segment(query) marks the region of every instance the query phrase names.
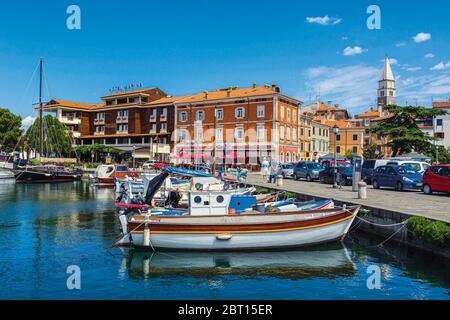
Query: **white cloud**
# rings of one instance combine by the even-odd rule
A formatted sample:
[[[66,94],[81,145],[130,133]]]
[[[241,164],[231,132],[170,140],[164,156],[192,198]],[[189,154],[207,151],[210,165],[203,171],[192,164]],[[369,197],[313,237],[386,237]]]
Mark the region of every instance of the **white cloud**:
[[[319,17],[321,16],[315,17],[307,17],[306,20],[309,23],[316,23],[322,25],[334,25],[339,24],[342,20],[342,19],[331,17],[330,17],[327,15],[323,16],[325,17]]]
[[[418,103],[424,105],[431,105],[431,99],[440,96],[448,95],[450,91],[450,77],[448,73],[440,74],[431,74],[419,76],[412,76],[397,82],[397,93],[399,94],[397,102],[401,104],[408,100],[408,103],[412,103],[413,100],[417,99]]]
[[[429,69],[434,71],[437,70],[442,70],[450,68],[450,61],[446,63],[445,63],[441,61],[441,62]]]
[[[33,124],[36,118],[31,116],[27,116],[26,118],[22,119],[22,122],[21,123],[23,128],[27,129],[28,128]]]
[[[431,34],[429,33],[419,32],[415,37],[414,35],[413,39],[416,43],[420,43],[431,39]]]
[[[405,42],[400,42],[396,44],[396,47],[402,47],[407,45],[407,43]]]
[[[422,69],[422,67],[410,67],[405,70],[412,72],[418,71]]]
[[[361,54],[369,50],[365,49],[364,49],[358,46],[353,47],[347,46],[343,51],[343,55],[346,56],[351,56]]]
[[[424,58],[430,59],[435,57],[436,56],[432,53],[428,53],[424,55]]]
[[[333,67],[321,66],[310,68],[306,71],[306,82],[310,88],[320,88],[322,100],[331,100],[342,105],[344,107],[350,109],[359,109],[360,111],[365,109],[374,102],[377,94],[378,79],[380,72],[379,68],[370,67],[363,65],[352,65],[343,67]]]

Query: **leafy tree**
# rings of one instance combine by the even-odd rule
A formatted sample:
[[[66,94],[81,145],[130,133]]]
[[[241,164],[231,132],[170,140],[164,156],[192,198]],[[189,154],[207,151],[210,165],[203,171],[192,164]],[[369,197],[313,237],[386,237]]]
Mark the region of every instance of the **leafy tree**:
[[[450,148],[446,148],[442,146],[434,146],[433,144],[432,148],[425,154],[432,158],[432,162],[434,163],[438,162],[442,164],[446,164],[450,163]]]
[[[363,148],[363,158],[366,159],[380,159],[384,158],[384,153],[380,150],[378,145],[373,143],[368,145]],[[378,155],[377,153],[378,150]]]
[[[427,135],[421,131],[416,122],[416,120],[425,120],[437,116],[446,114],[446,110],[435,108],[430,108],[411,106],[388,105],[383,108],[391,113],[391,116],[378,122],[376,127],[371,129],[371,132],[380,134],[381,136],[389,139],[391,141],[387,145],[393,149],[392,155],[411,152],[413,150],[417,152],[424,153],[428,153],[433,146],[431,142],[436,139]]]
[[[100,158],[104,158],[103,156],[108,154],[113,155],[119,155],[123,153],[123,151],[119,149],[112,147],[108,147],[104,145],[96,144],[90,144],[92,145],[87,145],[79,146],[73,149],[73,154],[74,152],[75,156],[79,157],[84,160],[88,161],[91,159],[91,155],[94,154],[96,161],[100,155]]]
[[[45,156],[68,156],[71,154],[72,146],[72,139],[70,138],[69,131],[64,124],[63,124],[56,118],[50,115],[45,115],[43,118],[43,129],[44,133],[43,140],[43,151]],[[39,119],[36,119],[26,132],[27,145],[36,152],[39,152],[40,148]]]
[[[351,150],[349,149],[345,152],[345,156],[344,154],[345,158],[346,158],[350,160],[354,157],[352,156],[356,156],[357,154]]]
[[[1,151],[9,153],[15,150],[17,145],[20,140],[22,134],[21,125],[21,117],[10,112],[9,109],[0,108],[0,149]]]

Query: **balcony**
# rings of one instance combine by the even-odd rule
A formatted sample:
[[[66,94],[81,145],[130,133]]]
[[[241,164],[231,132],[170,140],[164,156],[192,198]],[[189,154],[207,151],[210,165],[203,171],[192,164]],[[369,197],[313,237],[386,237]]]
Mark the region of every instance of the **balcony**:
[[[156,129],[150,129],[149,132],[151,134],[156,134]]]
[[[105,133],[105,131],[96,131],[95,130],[94,135],[104,135]]]
[[[118,130],[117,129],[116,134],[128,134],[128,130]]]
[[[94,121],[94,125],[101,125],[105,124],[105,119],[103,118],[95,118]]]
[[[165,128],[161,128],[160,131],[160,133],[167,133],[167,129]]]
[[[62,116],[60,119],[61,122],[65,124],[81,124],[81,119],[77,117],[71,116]]]
[[[73,137],[75,138],[79,138],[81,134],[79,131],[71,131]]]
[[[160,121],[167,121],[167,115],[163,114],[161,114],[160,117]]]
[[[128,123],[128,116],[121,116],[123,117],[118,116],[116,119],[116,123]]]
[[[156,115],[150,115],[150,122],[156,122]]]

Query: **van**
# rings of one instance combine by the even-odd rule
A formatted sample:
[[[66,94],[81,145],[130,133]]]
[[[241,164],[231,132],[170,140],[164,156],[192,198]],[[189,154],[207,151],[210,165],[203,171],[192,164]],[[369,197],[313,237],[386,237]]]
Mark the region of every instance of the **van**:
[[[422,174],[427,170],[430,165],[428,163],[419,161],[407,160],[392,160],[388,162],[387,165],[396,165],[407,166],[411,167],[418,173]]]
[[[361,176],[362,180],[366,182],[368,184],[372,184],[372,182],[373,170],[380,166],[386,165],[389,161],[390,160],[376,159],[368,159],[363,161],[361,172]]]

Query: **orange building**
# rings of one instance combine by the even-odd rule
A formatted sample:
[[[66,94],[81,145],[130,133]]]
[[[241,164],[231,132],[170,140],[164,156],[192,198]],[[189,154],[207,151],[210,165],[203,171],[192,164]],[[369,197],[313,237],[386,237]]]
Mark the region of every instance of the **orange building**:
[[[333,132],[333,128],[336,124],[340,130],[336,136],[336,153],[344,157],[347,152],[352,152],[356,155],[362,156],[364,136],[364,129],[359,127],[354,126],[351,120],[339,120],[337,121],[327,121],[326,125],[330,127],[329,141],[329,145],[330,153],[334,153],[335,136]]]
[[[231,87],[213,91],[206,91],[180,99],[175,102],[176,110],[176,120],[177,142],[174,152],[175,155],[186,154],[198,162],[211,161],[215,158],[222,159],[231,163],[235,161],[248,164],[257,164],[265,157],[275,158],[282,162],[288,162],[297,161],[299,156],[298,133],[298,112],[301,101],[282,94],[276,85],[257,86],[255,84],[249,88]]]

